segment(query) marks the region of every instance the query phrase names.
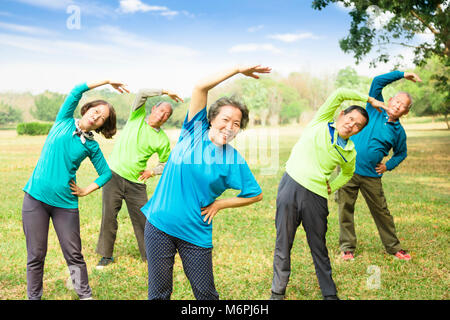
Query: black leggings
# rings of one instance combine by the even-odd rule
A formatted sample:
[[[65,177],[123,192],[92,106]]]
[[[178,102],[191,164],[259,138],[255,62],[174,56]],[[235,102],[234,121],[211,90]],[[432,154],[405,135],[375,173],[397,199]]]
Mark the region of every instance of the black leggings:
[[[25,193],[22,210],[23,229],[26,237],[27,255],[27,294],[29,299],[33,300],[37,300],[41,298],[43,291],[43,283],[44,263],[47,249],[49,222],[51,218],[60,243],[63,254],[68,266],[72,279],[73,286],[80,299],[92,297],[92,292],[88,282],[88,277],[87,268],[81,250],[80,225],[78,209],[69,209],[54,207],[40,201]]]

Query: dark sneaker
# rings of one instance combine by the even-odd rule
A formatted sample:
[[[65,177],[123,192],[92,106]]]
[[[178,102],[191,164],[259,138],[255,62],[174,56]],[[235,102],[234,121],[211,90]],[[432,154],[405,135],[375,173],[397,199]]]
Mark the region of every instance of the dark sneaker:
[[[283,294],[279,294],[272,292],[270,297],[269,300],[283,300],[285,295]]]
[[[101,270],[105,267],[114,262],[114,261],[113,257],[109,258],[106,257],[102,257],[98,264],[97,263],[96,269]]]
[[[341,300],[336,296],[338,295],[331,295],[329,296],[325,296],[324,295],[323,300]]]

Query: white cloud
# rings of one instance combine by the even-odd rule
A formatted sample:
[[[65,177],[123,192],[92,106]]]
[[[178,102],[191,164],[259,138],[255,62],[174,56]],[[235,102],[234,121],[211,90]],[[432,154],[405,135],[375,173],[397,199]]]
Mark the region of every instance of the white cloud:
[[[345,11],[350,11],[354,9],[355,8],[353,4],[350,1],[346,0],[348,1],[343,0],[345,1],[340,1],[336,3],[335,4],[338,9]]]
[[[266,44],[249,43],[247,44],[242,44],[236,45],[230,48],[229,51],[231,53],[254,52],[257,51],[266,51],[277,54],[282,52],[282,51],[271,44],[266,43]]]
[[[149,5],[145,3],[140,0],[121,0],[120,5],[116,12],[127,14],[139,12],[150,12],[155,13],[162,16],[170,19],[180,14],[180,12],[169,8],[165,6]],[[194,15],[185,10],[182,10],[181,13],[185,16],[192,18],[194,17]]]
[[[199,51],[184,46],[157,42],[149,38],[143,37],[130,32],[125,31],[117,27],[108,25],[104,25],[97,28],[105,43],[111,42],[119,48],[123,49],[127,48],[133,50],[139,49],[143,54],[147,54],[150,56],[167,56],[190,57],[199,56]]]
[[[161,14],[159,15],[169,17],[173,17],[179,14],[177,11],[168,10],[161,12]]]
[[[253,26],[248,28],[247,31],[252,33],[260,30],[264,28],[264,25],[256,25],[258,26]]]
[[[139,0],[121,0],[120,3],[119,11],[126,13],[144,12],[153,11],[165,11],[169,10],[167,7],[163,6],[154,6],[148,5],[144,3]]]
[[[277,34],[269,35],[268,38],[279,40],[285,42],[290,43],[305,39],[318,39],[319,37],[314,35],[314,34],[308,32],[306,33],[293,33]]]
[[[368,24],[378,30],[383,28],[394,16],[396,15],[391,12],[388,11],[384,12],[377,6],[373,5],[367,9],[367,12],[369,16]]]
[[[44,28],[32,26],[28,26],[16,24],[1,22],[0,20],[0,29],[5,29],[10,31],[24,33],[32,35],[35,35],[48,36],[57,34],[58,33]]]

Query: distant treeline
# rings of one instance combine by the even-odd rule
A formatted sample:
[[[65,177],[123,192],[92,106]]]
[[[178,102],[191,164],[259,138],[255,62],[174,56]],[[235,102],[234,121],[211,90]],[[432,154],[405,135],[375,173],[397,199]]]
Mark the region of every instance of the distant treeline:
[[[250,125],[275,125],[301,122],[310,119],[312,115],[334,89],[344,87],[355,89],[367,94],[372,79],[364,76],[359,76],[353,68],[347,67],[332,77],[317,78],[307,73],[292,73],[286,77],[275,74],[256,81],[252,79],[240,79],[227,83],[211,91],[209,98],[210,103],[220,97],[226,95],[235,95],[247,105],[250,111]],[[413,71],[418,73],[422,79],[423,83],[412,83],[408,81],[399,81],[385,88],[383,95],[387,98],[392,96],[398,91],[409,91],[414,99],[414,105],[410,113],[416,116],[429,115],[444,115],[446,120],[450,109],[448,98],[448,93],[440,92],[432,76],[440,66],[438,60],[431,59],[426,66],[417,68]],[[29,112],[33,120],[53,122],[66,95],[49,91],[40,94],[33,96],[29,94],[16,94],[21,97],[14,99],[14,93],[0,94],[0,125],[11,123],[17,123],[23,121],[23,111]],[[96,99],[103,99],[111,103],[115,108],[117,115],[118,126],[121,127],[126,123],[135,94],[120,94],[108,89],[88,91],[83,97],[80,106],[86,102]],[[172,102],[174,109],[173,115],[166,123],[165,127],[180,127],[185,117],[189,105],[190,97],[185,98],[185,103],[175,103],[165,96],[149,98],[146,104],[147,113],[155,103],[162,100]],[[75,112],[75,117],[80,117],[79,108]],[[30,104],[31,100],[32,106],[24,107],[25,103]],[[174,88],[165,88],[171,90]]]

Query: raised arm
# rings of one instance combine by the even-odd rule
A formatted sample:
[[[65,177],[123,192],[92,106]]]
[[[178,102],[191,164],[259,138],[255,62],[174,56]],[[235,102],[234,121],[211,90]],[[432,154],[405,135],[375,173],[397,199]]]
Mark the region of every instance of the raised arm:
[[[144,105],[145,105],[146,100],[150,97],[164,95],[166,95],[176,102],[183,102],[183,100],[176,94],[170,91],[161,89],[140,89],[137,94],[132,107],[132,111],[135,111]]]
[[[336,111],[344,101],[349,100],[365,102],[368,102],[374,106],[380,112],[379,108],[384,108],[384,104],[376,99],[372,98],[367,95],[354,90],[343,88],[339,88],[332,93],[325,102],[319,109],[316,114],[311,124],[312,125],[325,121],[332,121]]]
[[[254,66],[244,67],[235,67],[219,73],[209,77],[199,82],[194,88],[192,93],[188,116],[188,121],[192,119],[198,112],[206,106],[207,102],[207,98],[209,90],[210,90],[222,82],[235,75],[240,73],[240,74],[257,79],[259,78],[258,73],[270,73],[271,69],[267,67],[261,67],[259,64]]]
[[[384,101],[382,94],[382,91],[384,87],[393,82],[403,78],[405,73],[400,71],[393,71],[388,73],[377,76],[372,80],[371,86],[369,90],[369,96],[381,101]]]
[[[97,80],[99,81],[94,81],[88,82],[86,83],[89,89],[93,89],[104,85],[109,84],[115,89],[119,92],[122,93],[126,92],[129,93],[129,90],[127,89],[125,84],[121,82],[109,80]]]

